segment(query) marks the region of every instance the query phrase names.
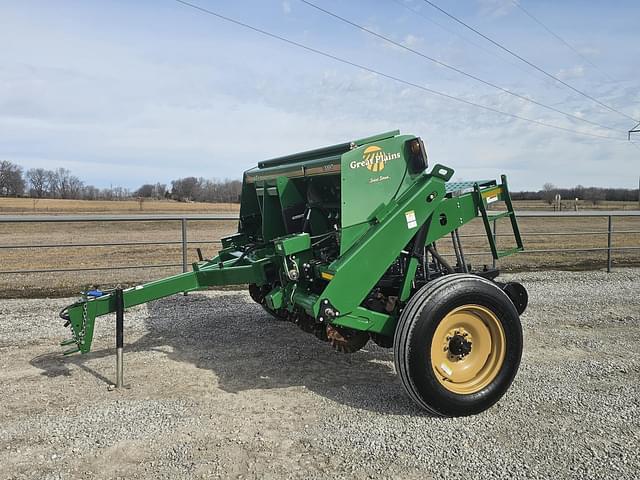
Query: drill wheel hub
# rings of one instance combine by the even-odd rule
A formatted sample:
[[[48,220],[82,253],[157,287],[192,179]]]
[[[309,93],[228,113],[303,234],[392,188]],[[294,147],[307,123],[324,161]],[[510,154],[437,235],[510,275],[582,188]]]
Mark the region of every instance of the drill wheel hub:
[[[471,342],[467,340],[464,336],[458,334],[453,336],[449,342],[448,348],[450,353],[455,356],[461,359],[467,355],[471,352],[472,344]]]
[[[473,344],[473,339],[471,334],[463,327],[458,327],[448,331],[444,340],[443,351],[447,352],[449,360],[454,361],[460,361],[462,360],[471,353]]]

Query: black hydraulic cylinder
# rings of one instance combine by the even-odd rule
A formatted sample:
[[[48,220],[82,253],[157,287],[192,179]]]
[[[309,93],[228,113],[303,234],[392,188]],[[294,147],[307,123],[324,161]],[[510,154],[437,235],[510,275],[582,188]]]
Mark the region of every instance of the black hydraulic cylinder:
[[[420,227],[414,238],[414,242],[411,254],[414,257],[421,260],[424,254],[424,250],[427,233],[427,227],[426,223]]]
[[[455,273],[455,270],[451,266],[444,258],[434,247],[433,245],[430,245],[427,249],[431,254],[448,272],[449,273]]]
[[[461,264],[463,273],[469,273],[469,269],[465,259],[461,241],[460,238],[459,231],[457,228],[454,232],[458,250],[461,261]]]

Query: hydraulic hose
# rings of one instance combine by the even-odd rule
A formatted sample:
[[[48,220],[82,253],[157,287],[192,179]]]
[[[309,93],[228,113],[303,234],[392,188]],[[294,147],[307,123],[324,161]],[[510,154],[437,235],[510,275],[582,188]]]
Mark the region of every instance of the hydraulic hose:
[[[427,249],[435,259],[437,259],[440,264],[445,267],[445,268],[448,272],[449,273],[455,273],[455,271],[451,266],[444,258],[444,257],[437,252],[433,247],[432,245],[428,245]]]

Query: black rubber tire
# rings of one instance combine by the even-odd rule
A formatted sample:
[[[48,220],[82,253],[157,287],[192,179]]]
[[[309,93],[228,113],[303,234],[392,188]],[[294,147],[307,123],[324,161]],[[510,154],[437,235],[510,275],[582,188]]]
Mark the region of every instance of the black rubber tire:
[[[473,415],[486,410],[498,401],[509,388],[517,372],[521,360],[523,341],[519,315],[509,297],[494,283],[478,276],[469,274],[450,274],[429,283],[416,292],[404,308],[399,319],[394,339],[394,358],[396,370],[407,393],[419,406],[434,415],[448,417]],[[499,320],[505,333],[505,356],[502,366],[493,381],[480,391],[465,395],[451,392],[440,383],[433,372],[431,361],[431,342],[438,324],[452,309],[467,304],[480,305],[491,310]]]
[[[503,288],[503,290],[512,301],[519,315],[522,315],[526,309],[528,305],[528,293],[524,286],[518,282],[508,282]]]

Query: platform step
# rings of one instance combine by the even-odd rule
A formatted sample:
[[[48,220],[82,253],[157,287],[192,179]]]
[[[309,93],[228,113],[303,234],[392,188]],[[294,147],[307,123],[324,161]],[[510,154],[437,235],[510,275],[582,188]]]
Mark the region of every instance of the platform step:
[[[497,257],[500,258],[505,257],[524,250],[522,247],[516,247],[502,251],[498,251],[497,253]]]
[[[487,218],[490,222],[491,221],[510,216],[514,215],[512,211],[505,211],[497,214],[492,214],[494,215],[489,214],[488,213]]]

